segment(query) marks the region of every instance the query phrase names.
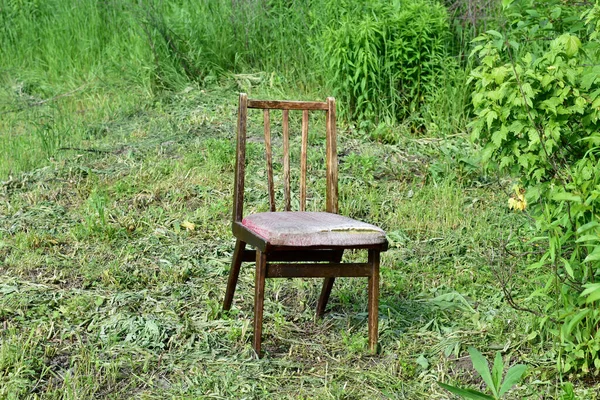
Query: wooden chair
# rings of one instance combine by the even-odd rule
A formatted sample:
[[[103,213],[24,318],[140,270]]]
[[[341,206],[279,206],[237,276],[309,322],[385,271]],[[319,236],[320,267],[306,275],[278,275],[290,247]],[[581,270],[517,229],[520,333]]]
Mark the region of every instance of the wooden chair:
[[[378,227],[338,215],[338,203],[335,99],[329,96],[326,102],[287,101],[265,101],[249,99],[243,92],[239,97],[237,132],[237,154],[234,191],[232,232],[237,239],[223,305],[223,310],[230,310],[242,262],[255,261],[256,268],[255,283],[254,326],[253,347],[260,358],[265,282],[265,278],[279,278],[298,277],[325,278],[316,309],[317,317],[323,316],[335,277],[368,277],[368,313],[369,346],[371,351],[376,352],[378,333],[379,274],[380,252],[387,250],[386,234]],[[248,215],[244,218],[243,212],[246,156],[247,109],[262,109],[264,117],[264,135],[270,211]],[[326,115],[326,212],[306,212],[307,193],[306,189],[309,111],[324,111]],[[302,110],[299,211],[291,212],[289,121],[289,110]],[[282,110],[284,212],[276,212],[270,120],[270,113],[273,109]],[[344,249],[368,249],[368,261],[364,263],[341,263]],[[246,249],[247,245],[253,246],[255,250]]]

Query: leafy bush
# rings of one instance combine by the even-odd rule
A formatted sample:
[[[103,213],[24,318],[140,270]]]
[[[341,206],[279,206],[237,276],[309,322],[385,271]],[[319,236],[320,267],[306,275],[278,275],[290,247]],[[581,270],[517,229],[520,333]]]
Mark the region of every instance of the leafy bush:
[[[328,13],[332,16],[333,26],[326,30],[323,37],[324,63],[328,67],[326,77],[336,96],[346,107],[341,110],[344,117],[357,121],[385,119],[389,121],[401,121],[419,109],[426,96],[434,92],[441,72],[446,68],[452,68],[456,63],[448,57],[447,45],[450,34],[446,8],[434,1],[405,0],[388,2],[380,1],[364,1],[331,2]]]
[[[452,29],[453,27],[455,53],[461,54],[469,48],[469,44],[471,40],[488,29],[492,26],[498,26],[501,15],[501,11],[500,2],[496,0],[444,0],[443,2],[446,6],[451,17]]]
[[[483,145],[483,158],[518,177],[526,190],[526,199],[541,239],[547,241],[547,249],[540,259],[529,267],[547,282],[533,297],[541,296],[548,305],[539,321],[540,330],[555,337],[560,346],[560,367],[563,372],[589,373],[593,369],[600,369],[600,313],[597,302],[600,298],[600,286],[596,281],[600,276],[600,63],[600,6],[597,1],[594,7],[583,11],[558,1],[550,1],[534,10],[528,8],[532,3],[520,1],[506,8],[510,30],[505,34],[491,30],[478,38],[474,52],[481,64],[471,72],[475,87],[473,99],[476,117],[472,124],[472,138]]]

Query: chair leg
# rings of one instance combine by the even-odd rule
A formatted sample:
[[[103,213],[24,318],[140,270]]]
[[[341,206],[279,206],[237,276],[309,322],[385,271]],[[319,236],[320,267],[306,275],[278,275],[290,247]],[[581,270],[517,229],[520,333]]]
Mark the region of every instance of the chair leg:
[[[316,313],[317,318],[323,317],[330,295],[334,282],[335,278],[325,278],[322,287],[321,293],[317,304]],[[337,251],[335,255],[330,262],[338,263],[341,262],[343,254],[343,250]]]
[[[371,274],[368,279],[368,320],[369,342],[369,348],[371,352],[376,353],[377,349],[378,333],[378,316],[379,294],[379,275],[380,251],[376,250],[368,250],[368,262],[371,267]]]
[[[239,240],[237,240],[232,260],[232,263],[230,271],[224,300],[223,305],[223,310],[226,311],[230,310],[232,304],[233,298],[235,291],[242,262],[242,257],[245,249],[246,243]]]
[[[320,296],[317,304],[316,313],[317,318],[323,317],[329,297],[334,283],[335,278],[331,277],[332,278],[324,278],[323,284]]]
[[[256,353],[259,358],[261,357],[261,346],[262,326],[263,318],[264,296],[266,273],[266,254],[257,250],[256,255],[256,264],[255,287],[254,325],[254,331],[253,346]]]

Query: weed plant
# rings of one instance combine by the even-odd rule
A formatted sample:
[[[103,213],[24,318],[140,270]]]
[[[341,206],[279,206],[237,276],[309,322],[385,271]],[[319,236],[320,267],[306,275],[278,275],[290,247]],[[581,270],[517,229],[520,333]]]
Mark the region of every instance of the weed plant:
[[[437,2],[403,0],[390,2],[347,2],[335,5],[336,22],[324,35],[324,62],[328,68],[328,82],[337,96],[346,106],[343,110],[346,117],[351,120],[376,122],[380,119],[392,122],[401,121],[418,112],[426,96],[432,95],[440,81],[436,80],[444,69],[450,70],[455,66],[447,52],[447,42],[450,36],[447,11]]]
[[[309,2],[261,1],[217,2],[206,0],[179,4],[167,1],[132,2],[83,0],[73,4],[61,0],[29,1],[2,0],[0,4],[0,52],[3,75],[11,77],[18,76],[25,94],[45,97],[57,94],[53,90],[64,89],[67,83],[113,78],[138,85],[150,91],[160,87],[179,88],[190,80],[214,79],[214,73],[239,73],[254,69],[258,71],[274,72],[296,82],[313,83],[311,72],[314,66],[312,54],[309,50],[311,32],[320,28],[316,7]]]
[[[90,136],[103,135],[110,136],[121,117],[129,113],[135,104],[168,91],[213,82],[222,74],[235,74],[241,88],[246,89],[258,79],[280,87],[294,85],[298,94],[313,89],[317,80],[310,38],[311,31],[323,26],[317,22],[321,13],[306,12],[310,2],[295,2],[290,6],[284,1],[250,1],[216,2],[207,0],[177,4],[163,1],[133,2],[84,0],[73,3],[59,0],[39,1],[0,0],[0,176],[34,168],[60,156],[65,147],[84,147]]]

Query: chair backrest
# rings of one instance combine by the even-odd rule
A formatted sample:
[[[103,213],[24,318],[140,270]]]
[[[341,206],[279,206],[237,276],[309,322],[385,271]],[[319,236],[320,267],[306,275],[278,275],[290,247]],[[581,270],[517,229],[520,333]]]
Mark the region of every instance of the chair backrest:
[[[334,97],[328,97],[326,102],[292,101],[268,101],[249,99],[245,93],[240,93],[237,128],[237,156],[236,160],[233,213],[233,222],[242,221],[243,215],[247,128],[247,109],[263,109],[265,149],[270,211],[276,211],[273,172],[273,157],[271,135],[270,110],[282,110],[283,164],[284,196],[284,211],[291,211],[290,170],[289,117],[289,110],[302,111],[301,142],[299,191],[300,195],[300,211],[304,211],[306,207],[306,186],[309,111],[324,111],[326,115],[326,211],[333,213],[338,213],[338,173],[336,141],[336,116],[335,101]]]

